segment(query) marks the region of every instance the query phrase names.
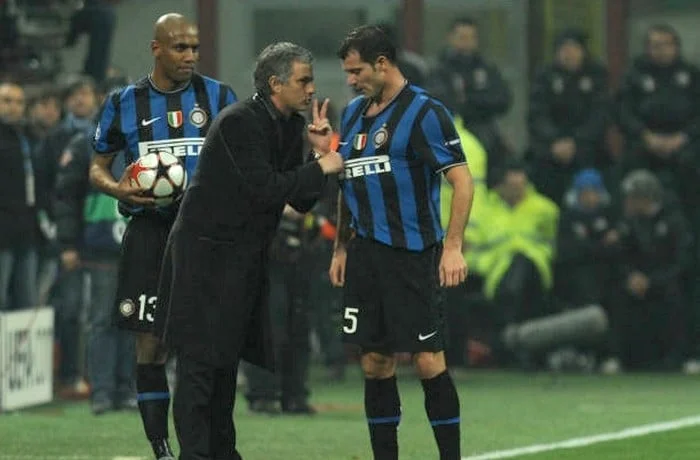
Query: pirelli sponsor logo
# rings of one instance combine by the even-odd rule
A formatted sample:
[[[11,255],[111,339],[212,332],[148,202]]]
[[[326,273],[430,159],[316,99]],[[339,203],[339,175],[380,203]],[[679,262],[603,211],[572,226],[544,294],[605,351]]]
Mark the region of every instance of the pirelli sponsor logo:
[[[349,160],[345,162],[344,178],[347,179],[387,173],[391,171],[391,165],[388,155],[378,155],[380,156],[363,157]]]
[[[178,157],[194,156],[198,156],[201,148],[204,142],[204,138],[180,138],[146,142],[138,142],[139,157],[150,153],[166,151]]]

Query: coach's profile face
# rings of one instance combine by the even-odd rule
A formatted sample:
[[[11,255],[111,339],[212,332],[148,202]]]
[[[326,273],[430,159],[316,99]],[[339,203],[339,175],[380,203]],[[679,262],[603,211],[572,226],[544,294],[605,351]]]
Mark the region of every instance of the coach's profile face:
[[[276,95],[281,104],[289,110],[302,112],[308,110],[311,104],[315,89],[312,64],[295,61],[292,64],[291,72],[287,81],[283,81],[277,76],[270,77],[269,83],[273,95]]]
[[[157,63],[160,65],[167,77],[174,82],[185,82],[191,78],[199,58],[199,48],[200,44],[197,27],[189,24],[181,24],[174,28],[161,39],[152,40],[152,51]]]
[[[389,62],[387,58],[383,56],[379,56],[374,64],[362,60],[360,55],[356,50],[351,50],[344,59],[342,65],[343,69],[347,76],[347,84],[357,93],[361,93],[367,97],[374,98],[380,94],[384,86],[384,78],[386,67]]]

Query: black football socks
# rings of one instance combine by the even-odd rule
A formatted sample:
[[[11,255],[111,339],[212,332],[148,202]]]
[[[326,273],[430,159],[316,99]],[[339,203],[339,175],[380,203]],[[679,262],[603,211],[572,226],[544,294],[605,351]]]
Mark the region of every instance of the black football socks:
[[[137,364],[137,395],[138,405],[146,435],[153,447],[156,455],[164,456],[162,450],[167,447],[168,429],[168,416],[170,400],[170,394],[164,364]]]
[[[426,412],[434,433],[440,454],[440,460],[460,460],[460,409],[458,396],[449,372],[445,371],[434,378],[421,380],[424,391]]]
[[[401,416],[400,399],[395,375],[387,379],[365,379],[365,409],[370,435],[371,444],[375,460],[398,460],[398,453],[397,430]]]

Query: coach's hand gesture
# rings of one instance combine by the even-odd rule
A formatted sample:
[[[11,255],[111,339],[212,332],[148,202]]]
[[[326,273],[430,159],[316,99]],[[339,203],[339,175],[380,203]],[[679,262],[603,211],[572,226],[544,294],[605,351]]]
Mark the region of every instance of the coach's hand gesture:
[[[463,255],[460,249],[445,247],[443,250],[439,266],[439,271],[440,287],[454,287],[464,282],[467,276],[468,268]]]
[[[329,99],[325,99],[319,110],[318,100],[314,99],[312,106],[312,121],[307,128],[309,141],[315,151],[322,155],[327,154],[330,150],[332,135],[333,132],[327,115]]]
[[[131,163],[125,170],[118,183],[118,193],[116,197],[121,201],[129,203],[133,205],[150,207],[155,206],[155,199],[152,197],[144,196],[145,191],[130,180],[131,172],[135,165],[135,163]]]

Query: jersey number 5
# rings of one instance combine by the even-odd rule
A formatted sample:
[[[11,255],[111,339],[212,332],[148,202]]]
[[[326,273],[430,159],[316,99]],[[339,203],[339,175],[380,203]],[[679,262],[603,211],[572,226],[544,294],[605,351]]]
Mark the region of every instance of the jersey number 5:
[[[356,332],[358,323],[357,313],[358,315],[359,310],[358,308],[346,307],[344,313],[344,319],[349,321],[350,323],[349,325],[345,325],[343,328],[344,333],[348,334],[352,334]]]

